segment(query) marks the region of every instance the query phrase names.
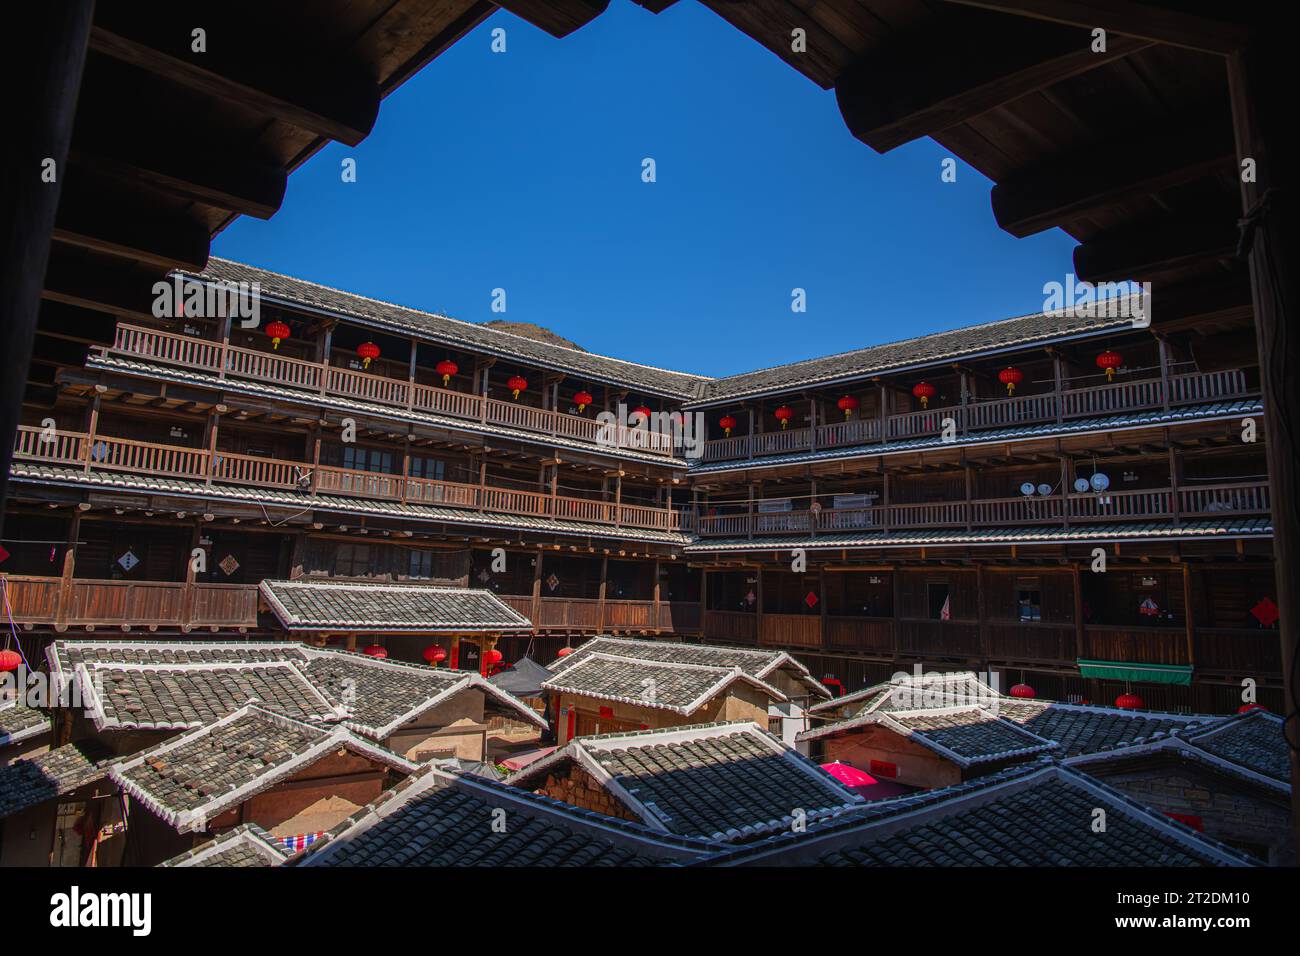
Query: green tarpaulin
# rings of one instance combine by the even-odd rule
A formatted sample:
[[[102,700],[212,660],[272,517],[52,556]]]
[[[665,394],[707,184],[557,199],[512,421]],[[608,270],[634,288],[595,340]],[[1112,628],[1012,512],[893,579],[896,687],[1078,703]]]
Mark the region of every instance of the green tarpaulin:
[[[1193,668],[1189,665],[1134,664],[1130,663],[1087,660],[1077,660],[1081,676],[1100,679],[1190,686]]]

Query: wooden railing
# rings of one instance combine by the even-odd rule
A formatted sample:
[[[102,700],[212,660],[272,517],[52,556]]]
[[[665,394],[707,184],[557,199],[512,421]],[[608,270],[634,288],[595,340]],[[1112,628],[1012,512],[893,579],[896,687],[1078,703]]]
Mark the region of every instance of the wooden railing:
[[[1176,495],[1172,488],[1110,491],[1100,495],[1094,493],[938,502],[841,509],[803,510],[770,514],[698,515],[696,523],[700,537],[737,537],[756,536],[961,527],[996,528],[1019,525],[1063,523],[1067,515],[1073,521],[1191,520],[1219,515],[1268,515],[1271,509],[1267,482],[1205,484],[1179,488]]]
[[[1185,627],[1180,625],[1159,628],[1101,625],[1087,625],[1084,630],[1082,659],[1143,664],[1185,665],[1191,663]]]
[[[441,481],[288,461],[219,451],[213,454],[210,467],[208,451],[104,436],[65,432],[49,433],[40,428],[21,426],[16,433],[14,460],[63,464],[89,471],[127,471],[142,475],[174,477],[215,483],[364,498],[411,504],[446,506],[521,515],[562,518],[633,528],[677,530],[680,512],[673,509],[607,502],[485,485]]]
[[[5,577],[5,584],[15,622],[21,625],[34,624],[52,625],[61,631],[74,626],[92,630],[98,627],[113,627],[123,631],[177,628],[187,632],[195,628],[246,631],[257,626],[258,588],[254,585],[241,585],[145,581],[101,580],[11,575]]]
[[[1052,393],[973,401],[963,404],[887,415],[883,440],[879,416],[823,424],[814,429],[795,429],[706,441],[703,458],[707,462],[741,459],[805,450],[882,443],[940,435],[947,419],[960,434],[1072,419],[1241,398],[1250,394],[1240,370],[1170,374],[1167,390],[1161,377],[1068,389]]]
[[[584,417],[479,396],[329,365],[221,343],[118,323],[114,345],[100,348],[101,353],[132,356],[217,374],[224,378],[246,379],[327,395],[353,398],[388,406],[430,413],[592,443],[671,456],[674,450],[671,436],[649,428],[605,428],[592,417]]]

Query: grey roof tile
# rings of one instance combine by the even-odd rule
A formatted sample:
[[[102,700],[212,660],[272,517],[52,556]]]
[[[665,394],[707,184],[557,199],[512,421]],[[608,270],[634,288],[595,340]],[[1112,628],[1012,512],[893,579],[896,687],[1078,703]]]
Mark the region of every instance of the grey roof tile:
[[[1280,718],[1261,710],[1253,710],[1227,719],[1208,727],[1180,729],[1179,736],[1195,747],[1238,766],[1289,785],[1291,779],[1289,750],[1284,733],[1284,721]]]
[[[167,740],[111,767],[110,775],[121,788],[180,832],[203,831],[210,819],[304,769],[340,746],[379,761],[402,773],[413,773],[417,766],[339,726],[325,727],[291,719],[257,706],[246,706],[216,721]]]
[[[1015,723],[979,707],[958,707],[937,711],[909,712],[878,712],[876,721],[967,767],[989,761],[1034,755],[1055,749],[1057,744],[1023,729]]]
[[[93,740],[64,745],[37,756],[20,758],[0,768],[0,819],[27,808],[70,792],[105,777],[108,769],[110,753]]]
[[[1058,742],[1063,755],[1070,756],[1123,746],[1182,728],[1215,724],[1221,719],[1210,715],[1180,715],[1048,702],[1021,702],[1008,699],[999,703],[999,714],[1037,735]]]
[[[241,868],[279,866],[290,856],[280,842],[255,823],[245,823],[219,835],[201,846],[172,858],[158,865],[165,867],[202,867]]]
[[[641,658],[621,657],[594,652],[540,684],[544,690],[628,703],[690,715],[738,681],[755,685],[773,700],[784,701],[787,697],[775,688],[735,667],[730,668],[672,662],[652,662]]]
[[[262,296],[316,309],[357,321],[362,324],[408,334],[457,348],[476,349],[522,362],[612,384],[627,385],[655,394],[673,397],[695,396],[705,379],[701,376],[666,370],[547,343],[458,319],[399,306],[213,256],[199,277],[222,281],[260,283]]]
[[[49,714],[42,710],[28,707],[20,702],[12,700],[0,700],[0,747],[23,741],[47,732],[52,728]]]
[[[259,589],[282,625],[289,631],[348,631],[387,632],[416,631],[420,633],[531,630],[531,622],[488,590],[406,584],[381,584],[299,580],[268,580],[260,582]]]

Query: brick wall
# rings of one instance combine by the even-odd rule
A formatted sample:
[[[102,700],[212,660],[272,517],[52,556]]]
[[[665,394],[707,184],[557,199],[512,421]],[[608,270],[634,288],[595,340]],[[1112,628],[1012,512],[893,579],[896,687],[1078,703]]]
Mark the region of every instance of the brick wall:
[[[631,821],[639,820],[605,789],[589,773],[574,764],[567,770],[558,770],[548,775],[546,781],[536,792],[576,807]]]

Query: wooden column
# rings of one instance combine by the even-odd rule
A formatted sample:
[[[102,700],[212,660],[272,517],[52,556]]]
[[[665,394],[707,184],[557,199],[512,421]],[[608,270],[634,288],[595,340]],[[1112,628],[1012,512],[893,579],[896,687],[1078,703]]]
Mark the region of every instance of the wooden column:
[[[1180,500],[1181,468],[1181,458],[1171,444],[1168,450],[1168,463],[1170,479],[1171,508],[1174,527],[1181,527],[1182,523]],[[1166,441],[1168,437],[1166,432]]]
[[[756,616],[755,621],[756,643],[761,643],[763,611],[763,581],[764,577],[762,565],[761,564],[756,567],[756,599],[755,612]]]
[[[1171,402],[1169,372],[1169,358],[1167,341],[1163,336],[1157,336],[1158,356],[1162,389],[1162,409],[1169,410]]]
[[[660,569],[661,571],[661,558],[655,557],[653,565],[654,582],[653,590],[652,627],[656,632],[660,630],[660,612],[661,590]]]
[[[748,510],[747,519],[747,538],[752,541],[754,534],[754,485],[752,481],[747,485],[747,490],[748,502],[747,506]]]
[[[216,447],[218,435],[220,412],[216,409],[220,406],[214,406],[206,421],[204,443],[207,453],[205,484],[210,488],[216,467]]]
[[[1194,667],[1195,661],[1194,629],[1193,622],[1193,595],[1191,581],[1190,565],[1185,560],[1181,562],[1184,596],[1185,622],[1185,630],[1187,654],[1187,663]]]
[[[1238,162],[1253,160],[1254,182],[1241,182],[1243,212],[1247,222],[1243,236],[1243,251],[1248,252],[1265,417],[1266,446],[1274,534],[1273,543],[1280,614],[1281,666],[1289,715],[1293,716],[1300,690],[1295,685],[1296,645],[1300,624],[1300,496],[1293,492],[1300,484],[1300,445],[1296,440],[1295,417],[1300,405],[1300,337],[1296,334],[1295,317],[1284,312],[1300,301],[1300,226],[1294,193],[1297,164],[1294,141],[1293,52],[1289,47],[1290,32],[1262,22],[1248,48],[1228,55],[1227,66]],[[1294,746],[1298,730],[1290,727],[1293,832],[1300,846],[1300,754]]]
[[[406,406],[408,411],[412,409],[415,391],[415,378],[418,350],[418,342],[413,336],[410,340],[410,356],[408,370],[407,399]]]
[[[1063,370],[1063,362],[1059,353],[1052,349],[1051,355],[1053,364],[1054,386],[1054,405],[1057,424],[1063,423]]]
[[[1076,659],[1083,659],[1085,639],[1085,628],[1080,568],[1078,564],[1072,564],[1072,571],[1075,626],[1075,649]]]
[[[700,608],[699,613],[699,628],[701,635],[707,637],[705,625],[708,611],[708,593],[707,589],[709,573],[707,569],[701,569],[701,579],[699,599]]]
[[[535,557],[535,566],[531,596],[531,616],[535,632],[540,630],[541,588],[542,581],[543,549],[539,547]]]
[[[35,66],[22,75],[22,89],[9,98],[6,127],[10,131],[3,152],[4,197],[0,204],[3,232],[0,260],[0,390],[0,503],[5,500],[14,444],[31,361],[42,288],[48,262],[54,220],[67,170],[67,156],[93,13],[93,0],[68,0],[58,3],[38,4],[24,10],[30,15],[21,25],[11,22],[6,50]],[[45,182],[42,173],[52,159],[55,181]],[[0,508],[0,534],[5,518]]]
[[[602,556],[599,587],[598,594],[598,619],[597,630],[600,631],[604,629],[605,613],[604,615],[607,589],[608,555]]]
[[[55,632],[66,632],[70,613],[75,572],[75,544],[78,539],[81,514],[78,510],[74,515],[70,524],[69,543],[64,556],[58,602],[55,612]]]
[[[989,655],[986,604],[986,582],[984,565],[976,563],[977,602],[977,625],[978,641],[980,652],[980,668],[987,671]]]
[[[103,386],[98,386],[89,410],[86,428],[87,437],[84,452],[84,460],[83,473],[89,473],[94,462],[94,448],[101,403],[102,394],[99,389]]]

